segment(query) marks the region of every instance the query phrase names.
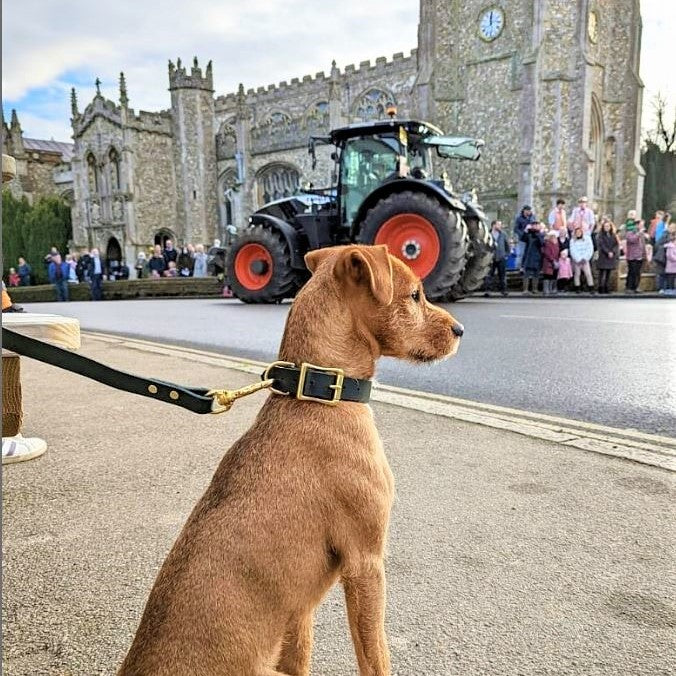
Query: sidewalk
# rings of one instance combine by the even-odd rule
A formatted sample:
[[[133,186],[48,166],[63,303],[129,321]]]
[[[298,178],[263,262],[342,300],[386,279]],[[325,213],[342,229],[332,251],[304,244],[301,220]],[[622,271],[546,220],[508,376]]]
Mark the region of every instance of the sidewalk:
[[[389,537],[387,626],[394,674],[405,676],[549,674],[657,676],[675,672],[676,660],[672,638],[676,625],[675,570],[674,473],[507,430],[377,401],[372,406],[396,480],[397,494]],[[241,399],[227,415],[204,416],[111,389],[72,374],[22,358],[26,435],[42,435],[50,446],[43,458],[3,468],[3,597],[4,673],[10,676],[42,674],[94,675],[114,673],[129,645],[159,566],[226,449],[251,423],[266,394]],[[224,368],[218,358],[193,360],[188,354],[84,336],[82,353],[121,369],[185,384],[235,388],[254,381],[252,374]],[[357,674],[340,589],[334,589],[317,613],[313,674],[324,676]]]

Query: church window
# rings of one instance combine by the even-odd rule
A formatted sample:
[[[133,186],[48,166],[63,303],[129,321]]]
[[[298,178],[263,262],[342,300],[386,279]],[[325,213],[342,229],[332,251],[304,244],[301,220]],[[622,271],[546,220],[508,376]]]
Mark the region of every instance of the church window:
[[[97,193],[99,188],[98,181],[98,171],[96,165],[96,160],[93,154],[91,152],[87,157],[87,171],[89,190],[90,193]]]
[[[327,101],[319,101],[312,105],[306,116],[306,125],[309,130],[313,130],[328,127],[329,119],[329,105]]]
[[[120,177],[120,160],[118,152],[115,148],[111,148],[108,155],[109,163],[110,187],[112,192],[120,190],[121,186]]]
[[[370,89],[356,100],[355,105],[355,117],[359,120],[364,121],[384,119],[387,107],[396,103],[391,95],[382,90],[376,89]]]
[[[287,165],[276,164],[265,167],[257,176],[258,197],[261,204],[291,196],[297,193],[300,180],[300,174],[294,167]]]

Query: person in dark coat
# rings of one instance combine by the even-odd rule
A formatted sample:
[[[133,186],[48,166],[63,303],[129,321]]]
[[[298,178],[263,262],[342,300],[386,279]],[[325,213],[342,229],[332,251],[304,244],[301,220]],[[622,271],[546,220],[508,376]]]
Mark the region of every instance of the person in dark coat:
[[[538,285],[538,280],[542,264],[542,250],[544,243],[544,236],[542,230],[542,224],[536,220],[533,224],[527,225],[521,239],[525,246],[523,259],[524,277],[523,293],[529,293],[529,287],[532,279],[532,292],[536,294]]]
[[[167,239],[165,243],[163,254],[165,262],[165,269],[168,268],[170,262],[176,263],[178,255],[178,251],[174,248],[173,243],[171,239]]]
[[[523,262],[523,258],[526,245],[523,236],[527,226],[531,225],[536,220],[531,207],[528,205],[524,205],[519,214],[515,219],[514,232],[514,236],[517,242],[517,269],[521,269],[524,267]]]
[[[558,232],[552,229],[546,236],[542,251],[543,294],[547,296],[556,294],[557,290],[557,276],[559,256],[560,253],[558,241]]]
[[[598,294],[606,294],[610,293],[609,284],[612,271],[617,268],[620,250],[619,241],[614,224],[609,220],[604,220],[601,229],[596,238],[598,254],[596,265],[599,274],[598,289]]]
[[[161,278],[167,268],[167,266],[160,244],[154,246],[154,252],[148,262],[148,269],[152,278]]]
[[[183,246],[178,254],[177,263],[178,275],[182,277],[191,277],[193,274],[194,264],[194,260],[188,248],[188,247]]]
[[[567,227],[558,231],[558,239],[559,251],[568,250],[569,252],[570,244],[570,236]]]
[[[26,261],[23,257],[18,257],[18,265],[17,272],[19,276],[20,280],[20,286],[30,286],[31,282],[32,268]]]
[[[494,241],[494,249],[492,265],[489,273],[484,280],[484,296],[487,297],[495,274],[497,271],[500,292],[504,296],[508,295],[506,284],[506,260],[510,254],[510,247],[506,236],[502,229],[503,223],[498,220],[494,220],[491,225],[491,235]]]

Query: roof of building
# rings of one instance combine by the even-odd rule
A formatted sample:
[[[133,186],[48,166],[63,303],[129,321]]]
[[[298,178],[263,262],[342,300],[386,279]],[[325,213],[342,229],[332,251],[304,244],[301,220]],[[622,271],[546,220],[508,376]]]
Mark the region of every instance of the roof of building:
[[[72,158],[74,150],[74,144],[70,143],[62,142],[51,140],[23,138],[23,145],[26,150],[60,153],[64,162],[70,162]]]

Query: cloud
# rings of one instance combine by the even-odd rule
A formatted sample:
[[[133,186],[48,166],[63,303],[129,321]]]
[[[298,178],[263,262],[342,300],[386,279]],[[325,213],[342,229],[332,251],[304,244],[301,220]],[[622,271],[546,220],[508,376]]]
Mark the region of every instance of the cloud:
[[[3,85],[5,108],[17,107],[26,135],[36,137],[53,135],[61,124],[61,132],[55,138],[70,138],[68,88],[76,86],[82,109],[94,94],[94,79],[100,76],[104,95],[117,101],[119,71],[125,71],[130,102],[135,109],[158,110],[169,107],[167,60],[180,56],[187,63],[197,54],[201,63],[213,59],[216,94],[234,92],[241,81],[246,88],[262,86],[328,69],[335,58],[340,66],[412,49],[417,45],[418,2],[414,0],[346,0],[333,4],[308,0],[248,0],[236,3],[232,0],[197,0],[189,5],[182,0],[119,0],[115,3],[95,3],[90,0],[63,0],[57,3],[40,0],[18,0],[4,5],[3,40]],[[644,123],[651,114],[650,101],[657,90],[674,94],[668,54],[672,29],[676,22],[676,3],[659,0],[641,1],[644,25],[641,75],[646,83]]]

